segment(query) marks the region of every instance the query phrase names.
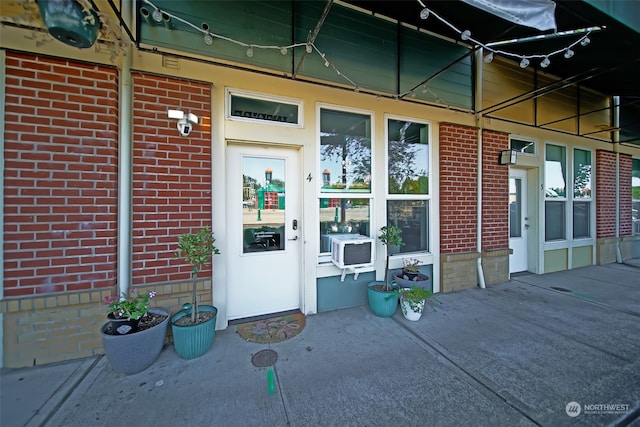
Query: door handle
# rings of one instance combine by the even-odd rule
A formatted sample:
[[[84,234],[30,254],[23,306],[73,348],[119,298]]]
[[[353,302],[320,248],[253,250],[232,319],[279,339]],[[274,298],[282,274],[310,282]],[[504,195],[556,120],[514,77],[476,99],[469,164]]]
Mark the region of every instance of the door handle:
[[[290,241],[294,241],[298,240],[298,236],[297,235],[292,238],[287,239]]]
[[[525,231],[526,230],[528,230],[529,226],[529,224],[524,224]]]

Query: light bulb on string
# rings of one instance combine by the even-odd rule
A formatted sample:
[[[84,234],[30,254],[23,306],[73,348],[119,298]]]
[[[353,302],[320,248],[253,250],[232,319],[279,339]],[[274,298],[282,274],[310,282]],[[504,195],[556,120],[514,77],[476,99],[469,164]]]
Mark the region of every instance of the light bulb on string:
[[[153,20],[159,23],[162,22],[163,16],[162,18],[162,13],[159,9],[155,9],[152,14],[152,16]]]
[[[491,63],[493,61],[494,57],[494,53],[493,52],[489,52],[484,58],[484,62],[487,63]]]
[[[590,38],[586,36],[580,41],[580,45],[584,47],[590,44]]]
[[[247,57],[252,58],[254,54],[253,49],[251,46],[249,46],[246,52]]]
[[[565,51],[564,56],[567,59],[569,59],[574,56],[574,51],[569,48]]]
[[[420,18],[424,20],[428,19],[430,13],[429,9],[425,7],[420,12]]]
[[[211,34],[210,33],[206,33],[203,38],[205,44],[207,45],[211,45],[213,42],[213,38]]]
[[[470,30],[465,30],[465,31],[461,33],[461,39],[464,41],[468,40],[471,36],[471,34]]]
[[[530,63],[529,59],[525,57],[523,57],[519,65],[523,69],[528,67]]]
[[[549,57],[546,57],[541,61],[540,66],[543,68],[547,68],[550,64],[550,62]]]
[[[311,44],[307,44],[305,48],[307,53],[310,53],[308,54],[312,53],[312,48]]]
[[[282,55],[286,55],[287,53],[287,49],[286,47],[282,47],[280,48],[280,52]]]

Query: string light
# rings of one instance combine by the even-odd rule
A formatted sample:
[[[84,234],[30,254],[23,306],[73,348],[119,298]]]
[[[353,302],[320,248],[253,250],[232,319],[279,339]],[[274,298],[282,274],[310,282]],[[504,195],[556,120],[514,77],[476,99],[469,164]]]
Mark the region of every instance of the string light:
[[[509,42],[483,43],[473,38],[470,30],[461,30],[425,6],[422,0],[416,0],[422,7],[419,15],[421,19],[425,20],[432,16],[459,34],[462,41],[468,41],[488,51],[484,58],[484,63],[491,63],[496,54],[520,60],[520,68],[527,68],[530,64],[530,59],[541,58],[540,67],[545,68],[550,66],[550,57],[564,53],[564,57],[568,59],[574,55],[572,48],[579,44],[584,47],[590,44],[589,34],[593,31],[601,30],[601,27],[592,27],[585,29],[553,34],[557,35],[571,35],[586,31],[586,34],[568,46],[552,52],[544,54],[523,55],[491,47],[491,45],[505,44]],[[313,42],[297,43],[284,46],[262,45],[251,44],[236,40],[229,37],[211,32],[208,24],[203,22],[199,27],[182,18],[161,10],[149,0],[142,1],[153,8],[151,17],[156,23],[168,22],[172,20],[186,25],[203,34],[203,42],[207,45],[212,45],[215,38],[220,39],[246,48],[247,57],[252,58],[254,54],[254,49],[277,49],[283,55],[288,55],[288,50],[303,46],[307,54],[311,54],[315,51],[323,59],[325,67],[330,68],[354,87],[355,92],[359,92],[360,88],[355,82],[345,75],[328,59],[324,53],[319,51]],[[396,100],[408,95],[415,97],[415,92],[411,90],[403,94],[397,94],[393,95]],[[437,102],[444,102],[438,95],[429,89],[424,89],[423,93],[430,92],[437,98]],[[380,95],[376,96],[380,100]]]
[[[460,38],[465,41],[469,41],[489,52],[484,58],[484,63],[489,63],[493,61],[495,53],[515,59],[520,59],[520,68],[528,68],[531,59],[542,59],[540,66],[544,68],[549,66],[551,57],[564,53],[564,57],[567,59],[571,58],[575,52],[571,49],[577,45],[586,46],[591,42],[589,36],[592,31],[597,31],[603,29],[600,27],[591,27],[584,29],[555,33],[550,36],[568,36],[586,32],[586,34],[566,47],[544,54],[539,54],[523,55],[503,50],[493,48],[489,45],[499,45],[521,41],[531,41],[548,37],[548,35],[535,36],[530,38],[503,42],[489,43],[485,44],[473,38],[471,34],[470,30],[461,30],[426,6],[423,0],[416,0],[422,8],[419,15],[421,19],[426,19],[430,16],[433,16],[445,25],[460,35]]]

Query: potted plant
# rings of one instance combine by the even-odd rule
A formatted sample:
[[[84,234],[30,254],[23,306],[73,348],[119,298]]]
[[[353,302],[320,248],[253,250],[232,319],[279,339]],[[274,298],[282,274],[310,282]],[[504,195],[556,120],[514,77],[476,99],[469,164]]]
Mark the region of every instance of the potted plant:
[[[212,262],[212,255],[221,253],[214,245],[215,239],[209,227],[205,226],[195,233],[185,233],[179,237],[175,257],[183,260],[192,266],[191,276],[193,281],[192,290],[192,302],[183,306],[181,311],[172,316],[171,323],[175,350],[182,358],[193,359],[205,354],[213,344],[215,337],[215,327],[218,308],[211,305],[197,305],[197,278],[200,271],[206,266]]]
[[[420,286],[415,286],[415,285],[408,288],[402,288],[398,291],[399,295],[401,309],[405,318],[411,321],[416,321],[421,318],[425,305],[428,302],[435,311],[434,305],[437,301],[433,296],[431,291]]]
[[[421,262],[417,259],[412,258],[403,260],[403,266],[402,270],[394,273],[393,278],[396,284],[402,288],[408,288],[412,286],[419,286],[428,289],[430,288],[427,275],[420,273],[419,268]]]
[[[382,226],[378,237],[382,243],[387,247],[384,282],[375,281],[368,284],[368,298],[369,306],[373,313],[380,317],[392,317],[396,310],[398,302],[397,291],[389,282],[389,258],[392,253],[398,253],[400,248],[404,243],[402,239],[402,230],[398,227],[394,225]]]
[[[118,297],[112,296],[105,298],[109,321],[102,326],[101,332],[105,354],[111,365],[115,370],[128,375],[140,372],[150,366],[157,358],[164,345],[169,319],[169,311],[163,308],[149,308],[150,299],[156,295],[155,290],[141,295],[134,289]]]

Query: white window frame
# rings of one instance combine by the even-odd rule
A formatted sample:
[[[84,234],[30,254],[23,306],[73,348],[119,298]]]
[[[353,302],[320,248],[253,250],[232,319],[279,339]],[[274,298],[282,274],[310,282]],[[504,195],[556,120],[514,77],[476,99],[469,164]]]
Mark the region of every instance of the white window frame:
[[[428,213],[428,250],[423,250],[412,252],[402,253],[392,256],[392,258],[417,258],[424,264],[428,264],[427,260],[421,258],[420,255],[430,255],[432,259],[434,245],[433,210],[433,180],[434,176],[433,157],[433,123],[427,120],[390,114],[384,114],[384,127],[385,131],[384,140],[384,154],[385,164],[384,187],[384,202],[385,222],[388,215],[387,208],[387,202],[395,200],[403,201],[408,200],[423,200],[427,201]],[[401,121],[415,123],[427,126],[427,139],[429,162],[429,183],[428,194],[424,195],[398,194],[389,194],[389,129],[388,124],[389,120]]]
[[[316,210],[319,210],[320,199],[328,198],[369,199],[369,220],[371,236],[369,237],[377,238],[377,231],[379,227],[376,226],[375,217],[374,195],[376,182],[374,171],[375,165],[375,138],[376,116],[374,111],[327,103],[316,103],[316,167]],[[321,111],[323,109],[370,116],[371,126],[371,175],[370,191],[367,193],[346,193],[322,192],[322,176],[320,152],[321,142]],[[316,243],[316,252],[318,255],[318,266],[332,265],[331,258],[331,253],[321,253],[320,240],[319,233]],[[319,228],[319,217],[317,222],[314,226]],[[374,271],[373,267],[362,271]]]
[[[594,163],[595,159],[593,150],[589,148],[577,146],[571,148],[571,190],[570,194],[571,206],[571,216],[570,220],[571,228],[571,240],[583,243],[587,241],[593,240],[595,232],[595,201],[594,197],[595,191],[595,168]],[[589,198],[574,198],[573,192],[575,184],[574,180],[575,176],[574,163],[576,149],[577,150],[585,151],[590,153],[591,165],[591,193]],[[573,235],[574,202],[590,202],[589,211],[590,218],[589,223],[589,236],[575,238]]]
[[[510,135],[509,140],[509,147],[511,150],[511,144],[513,139],[514,140],[527,141],[533,145],[534,151],[533,153],[530,153],[518,151],[518,156],[522,156],[537,157],[539,152],[539,145],[537,140],[532,138],[518,135]]]

